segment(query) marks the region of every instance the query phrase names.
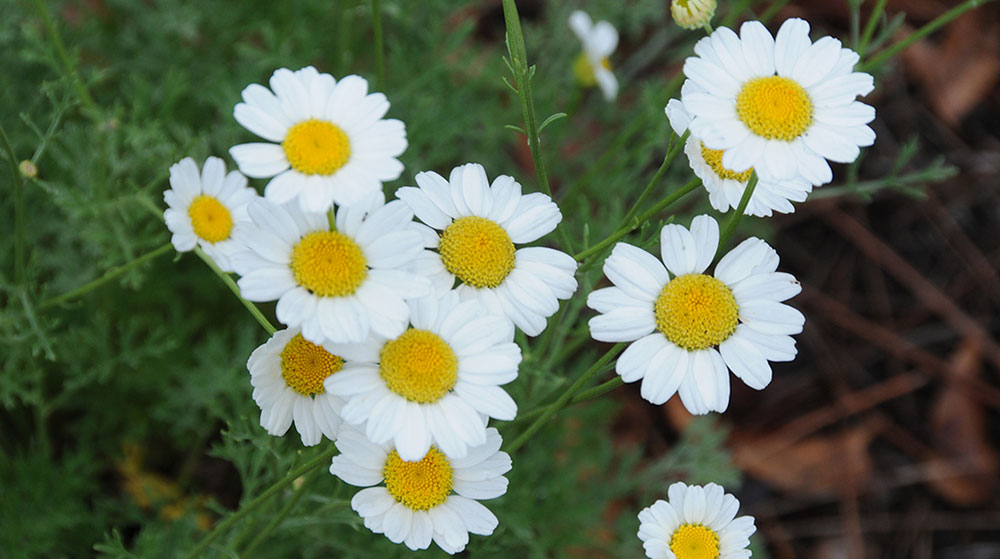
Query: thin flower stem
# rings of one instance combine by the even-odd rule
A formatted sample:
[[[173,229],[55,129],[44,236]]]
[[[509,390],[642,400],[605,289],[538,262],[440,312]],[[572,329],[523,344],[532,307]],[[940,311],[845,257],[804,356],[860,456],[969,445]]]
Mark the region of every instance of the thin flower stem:
[[[70,59],[47,6],[44,0],[33,0],[36,8],[45,26],[56,54],[73,83],[79,98],[84,107],[95,117],[98,112],[97,107],[79,74],[75,65]]]
[[[755,171],[751,176],[738,205],[722,230],[718,247],[716,254],[716,259],[720,256],[725,247],[734,234],[738,224],[742,217],[756,187],[758,179]]]
[[[199,557],[208,547],[214,541],[244,517],[258,508],[280,492],[283,488],[292,483],[296,479],[314,470],[330,460],[337,452],[336,447],[332,444],[319,455],[289,473],[279,481],[269,487],[255,498],[241,507],[237,511],[215,526],[212,531],[201,540],[198,544],[186,557],[192,559]]]
[[[701,183],[701,179],[694,179],[686,184],[680,189],[667,196],[646,212],[640,215],[627,225],[596,244],[574,255],[574,259],[579,262],[595,254],[599,253],[625,236],[629,233],[638,228],[641,224],[698,187]]]
[[[24,239],[23,196],[24,179],[19,169],[16,155],[4,129],[0,125],[0,137],[9,162],[13,189],[14,217],[14,277],[16,285],[23,286],[25,278],[25,262],[24,251],[25,243]]]
[[[648,197],[670,167],[676,157],[683,148],[690,134],[690,131],[685,131],[676,144],[671,147],[665,156],[661,166],[621,222],[618,228],[622,228],[629,224],[638,212],[640,206]]]
[[[761,21],[766,23],[771,19],[787,4],[789,0],[775,0],[765,11],[762,15],[760,19]]]
[[[253,553],[266,539],[284,520],[303,496],[310,483],[315,477],[313,472],[311,472],[304,477],[302,482],[285,504],[271,520],[254,538],[243,552],[240,557],[251,557]]]
[[[603,383],[586,390],[581,391],[574,396],[566,405],[567,406],[579,403],[593,399],[603,395],[625,384],[619,375],[615,377]],[[548,404],[520,414],[514,421],[514,423],[535,418],[541,415],[554,404]]]
[[[862,72],[877,68],[894,56],[914,43],[938,29],[973,8],[989,3],[995,0],[967,0],[936,18],[904,38],[883,50],[875,57],[860,64],[856,70]]]
[[[733,7],[719,25],[727,27],[732,27],[737,20],[749,7],[753,0],[740,0],[740,2]]]
[[[380,0],[372,0],[371,4],[372,8],[375,62],[376,68],[376,86],[379,91],[385,91],[385,77],[384,48],[381,13]]]
[[[529,440],[554,414],[567,405],[570,401],[592,377],[604,370],[607,365],[613,360],[624,347],[626,343],[617,343],[610,349],[596,362],[579,377],[576,381],[551,404],[547,406],[537,419],[516,439],[505,449],[509,453],[513,453]]]
[[[887,0],[877,0],[876,4],[869,16],[864,29],[857,45],[857,52],[862,58],[866,52],[878,23],[882,18]]]
[[[534,69],[527,62],[525,44],[517,10],[513,0],[502,0],[506,25],[506,38],[510,63],[517,86],[517,90],[521,103],[526,132],[539,186],[543,193],[552,198],[552,194],[548,179],[546,166],[540,147],[540,139],[531,86],[531,79]],[[556,228],[563,249],[568,252],[572,252],[572,242],[563,226]]]
[[[226,285],[230,290],[240,301],[261,326],[267,331],[269,335],[273,335],[277,330],[263,314],[255,304],[243,298],[240,289],[237,284],[228,273],[222,271],[211,258],[201,250],[201,248],[196,246],[194,251],[212,270]]]
[[[60,305],[87,293],[115,279],[133,268],[158,257],[171,251],[174,246],[168,242],[155,249],[139,256],[124,264],[110,268],[99,277],[81,286],[60,295],[43,300],[38,306],[39,310],[43,310]]]

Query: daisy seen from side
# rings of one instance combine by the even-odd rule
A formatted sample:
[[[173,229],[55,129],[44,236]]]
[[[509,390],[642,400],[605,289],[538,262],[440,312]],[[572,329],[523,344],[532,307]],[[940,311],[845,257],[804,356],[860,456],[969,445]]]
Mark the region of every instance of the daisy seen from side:
[[[490,313],[476,300],[461,301],[456,293],[450,292],[441,297],[432,295],[411,302],[410,328],[390,339],[374,337],[364,344],[343,348],[347,362],[342,372],[327,378],[326,391],[347,400],[341,414],[346,423],[363,427],[366,436],[376,444],[390,443],[405,460],[420,460],[433,445],[452,458],[463,458],[470,449],[485,442],[487,417],[511,421],[516,415],[517,405],[501,386],[515,379],[521,358],[520,347],[513,342],[514,328],[507,319]]]
[[[753,167],[761,178],[783,180],[798,176],[816,186],[829,182],[833,176],[828,162],[851,163],[859,156],[859,148],[873,144],[876,134],[867,124],[875,118],[874,108],[855,99],[871,92],[874,87],[872,75],[852,71],[860,56],[829,35],[814,42],[809,39],[809,23],[795,17],[785,21],[774,38],[760,22],[752,21],[742,24],[739,36],[729,28],[721,27],[694,45],[696,55],[685,60],[684,73],[691,85],[682,91],[681,101],[692,117],[689,129],[711,150],[723,150],[721,165],[739,174]]]
[[[739,507],[739,501],[720,486],[712,483],[702,486],[676,482],[668,488],[668,501],[659,500],[639,513],[640,528],[637,535],[642,542],[647,556],[651,559],[746,559],[750,557],[749,538],[756,530],[753,516],[736,517]]]
[[[705,273],[720,243],[718,223],[704,214],[693,219],[691,229],[672,223],[661,229],[661,259],[627,243],[618,243],[604,265],[604,272],[614,286],[595,290],[588,296],[587,305],[601,314],[588,321],[594,340],[610,342],[632,342],[619,357],[615,369],[625,382],[641,381],[641,396],[657,406],[678,392],[685,407],[693,414],[725,411],[730,399],[729,369],[751,388],[762,390],[772,379],[771,361],[791,361],[797,353],[792,335],[801,332],[805,319],[799,311],[782,303],[800,292],[801,287],[791,274],[776,272],[779,256],[766,242],[756,238],[748,238],[720,259],[712,276]]]
[[[341,454],[333,457],[330,472],[347,483],[364,488],[353,496],[351,506],[364,520],[364,525],[374,533],[383,534],[393,543],[402,543],[412,550],[426,549],[432,541],[450,555],[464,550],[469,541],[469,534],[491,535],[499,523],[497,517],[478,501],[496,498],[506,493],[508,481],[503,475],[512,468],[509,454],[499,451],[502,441],[495,427],[487,429],[483,443],[471,448],[465,456],[460,458],[450,456],[433,446],[417,460],[405,461],[391,444],[374,444],[359,431],[345,426],[336,444]]]
[[[364,203],[338,208],[329,215],[303,212],[294,204],[280,206],[264,200],[257,200],[248,207],[250,222],[240,224],[233,235],[248,248],[233,257],[234,268],[241,277],[238,282],[243,297],[250,301],[261,302],[277,300],[276,313],[278,320],[292,328],[301,328],[302,337],[313,343],[362,343],[373,333],[385,336],[398,336],[406,327],[410,312],[405,300],[426,295],[431,290],[428,280],[409,271],[410,264],[421,252],[423,244],[419,233],[415,230],[410,209],[400,201],[382,204],[382,193],[368,196]]]
[[[572,257],[560,251],[545,247],[516,248],[515,244],[532,242],[554,230],[563,217],[556,205],[547,195],[539,193],[521,194],[521,185],[508,175],[497,176],[491,184],[482,165],[471,163],[454,168],[447,180],[433,171],[420,172],[415,177],[418,187],[400,187],[395,195],[411,207],[418,219],[428,226],[423,228],[425,244],[438,252],[427,251],[415,262],[415,270],[430,278],[439,292],[451,290],[457,278],[461,283],[456,289],[463,299],[477,299],[492,312],[505,316],[529,336],[539,335],[546,327],[547,319],[558,310],[558,300],[569,298],[578,287],[574,274],[578,265]]]
[[[407,147],[405,127],[400,120],[383,118],[390,104],[382,93],[368,93],[368,82],[360,76],[350,75],[338,80],[309,66],[296,71],[282,68],[275,71],[269,81],[270,89],[259,84],[250,84],[242,92],[243,102],[235,106],[234,117],[242,126],[267,141],[237,145],[229,151],[245,175],[255,178],[269,178],[264,197],[279,205],[296,198],[301,210],[309,212],[326,212],[333,204],[350,205],[381,189],[382,183],[399,177],[404,167],[397,158]]]
[[[242,248],[233,238],[234,226],[239,222],[248,220],[246,205],[257,197],[256,191],[248,187],[246,177],[236,170],[226,173],[225,163],[217,157],[208,157],[201,171],[192,158],[186,157],[169,168],[171,188],[165,191],[163,197],[168,206],[164,213],[164,218],[168,228],[172,233],[171,242],[178,252],[192,251],[197,244],[225,272],[233,271],[230,261],[232,254]]]
[[[619,38],[617,30],[607,21],[599,21],[595,24],[587,13],[577,10],[570,15],[568,23],[572,31],[582,43],[583,51],[574,61],[573,72],[580,84],[586,87],[598,86],[607,101],[612,101],[616,98],[619,86],[611,67],[609,58],[617,46]]]
[[[252,398],[261,410],[260,423],[270,435],[283,436],[293,422],[305,446],[317,445],[325,435],[330,441],[335,440],[341,423],[340,416],[343,400],[326,392],[323,385],[324,380],[342,369],[345,360],[322,345],[311,343],[303,337],[298,329],[285,329],[277,332],[265,343],[253,351],[247,363],[253,389]]]

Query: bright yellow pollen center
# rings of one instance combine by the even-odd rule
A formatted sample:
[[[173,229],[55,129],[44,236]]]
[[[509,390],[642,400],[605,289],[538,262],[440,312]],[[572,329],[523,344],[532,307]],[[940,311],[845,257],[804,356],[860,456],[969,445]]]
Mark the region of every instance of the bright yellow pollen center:
[[[349,237],[336,231],[316,231],[306,235],[293,247],[290,266],[296,282],[318,296],[327,297],[346,296],[354,293],[367,277],[366,260],[359,245]]]
[[[329,122],[315,119],[309,119],[293,125],[288,131],[281,145],[292,168],[306,175],[331,175],[343,166],[350,159],[351,149],[349,138],[341,128]]]
[[[654,313],[658,329],[666,338],[679,347],[691,351],[704,349],[716,346],[732,334],[738,324],[738,306],[731,290],[722,282],[714,277],[702,274],[688,274],[677,277],[666,284],[654,304]]]
[[[581,85],[585,87],[591,87],[597,84],[596,76],[594,70],[586,53],[579,54],[574,61],[573,66],[573,74]],[[611,65],[610,60],[606,57],[600,60],[600,65],[606,69],[611,70]]]
[[[194,198],[188,207],[188,212],[194,232],[200,239],[212,243],[220,242],[229,238],[233,225],[233,219],[228,209],[215,197],[203,194]]]
[[[515,248],[507,232],[498,224],[491,220],[476,216],[468,216],[457,219],[444,230],[439,246],[439,251],[445,268],[466,284],[478,288],[493,288],[499,286],[514,267],[515,263],[514,253]]]
[[[717,559],[720,555],[720,546],[718,534],[706,526],[699,524],[682,524],[672,535],[669,542],[670,549],[678,559]]]
[[[417,329],[409,329],[399,337],[386,343],[380,354],[380,374],[389,389],[410,401],[421,403],[432,403],[440,399],[453,388],[457,380],[458,359],[450,346],[439,336],[429,331]]]
[[[796,82],[788,78],[777,76],[753,78],[745,83],[736,98],[736,110],[739,118],[753,133],[768,139],[791,141],[803,134],[813,121],[813,105],[807,91]]]
[[[280,353],[282,376],[286,384],[296,392],[305,396],[320,394],[325,391],[323,382],[326,378],[342,369],[345,361],[340,357],[330,353],[323,348],[304,339],[301,334],[297,334],[288,342]]]
[[[447,457],[436,448],[432,446],[421,461],[410,462],[402,460],[395,449],[388,455],[383,471],[387,491],[398,501],[412,510],[425,511],[440,505],[445,502],[453,487],[452,468]]]
[[[752,167],[743,172],[739,173],[729,170],[722,165],[723,150],[714,150],[707,148],[703,142],[701,142],[701,154],[707,165],[721,178],[735,180],[739,182],[748,182],[753,172]]]

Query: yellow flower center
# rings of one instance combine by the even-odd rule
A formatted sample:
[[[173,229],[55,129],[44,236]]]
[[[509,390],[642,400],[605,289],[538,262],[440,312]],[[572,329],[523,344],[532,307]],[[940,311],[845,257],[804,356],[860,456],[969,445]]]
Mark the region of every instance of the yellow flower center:
[[[233,219],[228,209],[215,197],[203,194],[194,198],[188,207],[188,212],[194,232],[200,239],[212,243],[220,242],[229,238],[233,225]]]
[[[331,175],[344,165],[350,157],[351,151],[349,138],[341,128],[329,122],[315,119],[309,119],[293,125],[288,131],[281,145],[292,168],[306,175]]]
[[[444,503],[453,488],[452,468],[447,457],[436,448],[432,446],[421,461],[410,462],[402,460],[395,449],[388,455],[383,471],[387,490],[397,501],[412,510],[426,511]]]
[[[753,172],[752,167],[740,173],[729,170],[722,165],[722,157],[725,150],[714,150],[707,148],[703,142],[701,142],[701,154],[707,165],[714,171],[716,175],[723,179],[728,179],[735,180],[739,182],[748,182]]]
[[[703,274],[688,274],[677,277],[666,284],[654,304],[654,312],[658,330],[669,340],[677,346],[690,351],[705,349],[719,344],[733,333],[738,323],[738,306],[731,290],[721,281],[711,276]]]
[[[439,246],[439,250],[444,266],[464,283],[477,288],[493,288],[498,286],[514,268],[515,262],[514,254],[515,248],[507,232],[498,224],[488,219],[476,216],[458,218],[444,230]]]
[[[670,549],[678,559],[718,559],[720,555],[720,546],[718,534],[709,528],[701,524],[682,524],[672,535],[669,542]]]
[[[813,105],[809,96],[805,89],[793,80],[778,76],[753,78],[745,83],[736,98],[736,110],[739,118],[753,133],[768,139],[791,141],[803,134],[813,121]]]
[[[323,383],[326,378],[342,369],[345,361],[340,357],[330,353],[321,346],[310,342],[304,339],[301,334],[297,334],[287,343],[280,353],[282,377],[287,385],[300,395],[311,396],[325,392]]]
[[[409,329],[399,337],[386,343],[380,353],[380,374],[389,389],[410,401],[421,403],[431,403],[440,399],[453,388],[457,380],[458,359],[450,346],[439,336],[429,331],[418,329]]]
[[[346,296],[354,293],[367,277],[366,259],[359,245],[351,238],[336,231],[316,231],[306,235],[293,247],[290,266],[296,282],[318,296],[327,297]]]
[[[586,52],[579,54],[574,61],[573,66],[573,74],[581,85],[585,87],[593,87],[597,82],[595,73]],[[611,65],[610,60],[606,57],[600,60],[600,65],[606,69],[611,70]]]

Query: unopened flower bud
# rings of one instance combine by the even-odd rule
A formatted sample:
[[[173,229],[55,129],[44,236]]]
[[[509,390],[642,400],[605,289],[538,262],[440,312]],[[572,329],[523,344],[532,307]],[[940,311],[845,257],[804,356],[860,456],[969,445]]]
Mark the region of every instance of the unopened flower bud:
[[[714,15],[717,5],[716,0],[671,0],[671,14],[675,22],[680,26],[687,29],[696,29],[704,26],[709,23]]]
[[[21,174],[24,178],[33,179],[38,176],[38,168],[32,161],[28,160],[22,160],[19,165],[19,170]]]

